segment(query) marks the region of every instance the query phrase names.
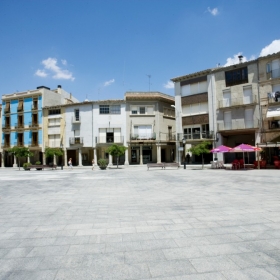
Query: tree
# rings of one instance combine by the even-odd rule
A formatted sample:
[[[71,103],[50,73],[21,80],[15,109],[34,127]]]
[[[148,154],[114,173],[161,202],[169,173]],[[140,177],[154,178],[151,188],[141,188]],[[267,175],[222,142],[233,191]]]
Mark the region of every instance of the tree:
[[[117,167],[118,169],[119,157],[123,155],[124,155],[127,148],[122,145],[113,144],[107,148],[107,152],[112,156],[116,156],[117,158]]]
[[[47,147],[45,150],[45,156],[48,158],[53,158],[54,156],[59,157],[57,156],[62,156],[64,153],[62,149],[60,148],[53,148]]]
[[[15,146],[12,148],[8,149],[8,152],[14,154],[17,159],[18,159],[19,169],[20,171],[20,166],[21,166],[20,162],[20,158],[33,156],[33,152],[32,154],[27,147],[21,147]]]
[[[196,156],[202,155],[202,170],[204,166],[204,161],[203,154],[206,153],[210,153],[210,151],[207,147],[211,145],[211,143],[207,141],[205,141],[201,143],[196,145],[196,146],[191,147],[188,151],[189,151],[195,155],[198,155]]]

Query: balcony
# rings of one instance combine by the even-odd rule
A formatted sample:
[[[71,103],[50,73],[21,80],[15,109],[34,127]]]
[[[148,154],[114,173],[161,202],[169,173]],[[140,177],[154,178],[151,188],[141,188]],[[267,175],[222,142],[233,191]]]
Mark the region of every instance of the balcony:
[[[21,141],[16,141],[15,143],[14,141],[14,146],[20,147],[24,147],[24,143]]]
[[[5,124],[2,128],[3,132],[10,130],[11,128],[9,124]]]
[[[84,144],[83,137],[70,137],[69,140],[69,144],[72,145],[82,145]]]
[[[5,107],[4,112],[6,114],[10,113],[10,107],[6,108],[8,107]]]
[[[38,111],[38,106],[37,105],[33,105],[32,107],[32,111]]]
[[[236,98],[224,99],[218,100],[218,105],[217,103],[218,108],[224,108],[240,106],[244,106],[252,104],[256,104],[257,102],[257,97],[256,95],[253,95],[249,96]]]
[[[167,141],[176,141],[176,133],[172,133],[174,134],[165,134],[167,135],[160,134],[160,140]]]
[[[222,122],[217,124],[218,131],[233,130],[248,129],[259,128],[259,120],[254,120],[250,121],[246,120],[233,120],[230,122]]]
[[[23,110],[23,106],[18,106],[17,108],[17,112],[22,112]]]
[[[124,137],[122,136],[98,136],[100,137],[96,137],[96,143],[99,144],[103,144],[101,143],[108,144],[119,143],[123,143],[124,139]]]
[[[34,129],[38,129],[39,128],[39,124],[36,122],[33,122],[29,123],[29,128]]]
[[[31,147],[38,147],[39,145],[37,141],[31,141],[33,142],[29,142],[28,146]]]
[[[0,146],[3,148],[10,148],[10,143],[9,142],[6,142]]]
[[[182,134],[178,134],[178,140],[180,141],[184,138],[186,140],[213,140],[213,133],[210,131],[203,131],[205,132],[192,133]]]
[[[148,133],[144,134],[131,134],[130,136],[130,140],[156,140],[156,133]]]
[[[15,129],[18,130],[23,130],[24,128],[24,124],[22,123],[15,123]]]
[[[81,116],[72,116],[72,122],[73,124],[77,124],[81,123]]]

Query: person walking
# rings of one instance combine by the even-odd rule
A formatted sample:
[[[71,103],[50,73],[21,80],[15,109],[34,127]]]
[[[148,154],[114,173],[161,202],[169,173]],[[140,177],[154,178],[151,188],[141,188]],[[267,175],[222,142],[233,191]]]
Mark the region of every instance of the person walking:
[[[69,158],[68,164],[72,171],[72,158]]]
[[[92,171],[94,168],[94,159],[92,159]]]

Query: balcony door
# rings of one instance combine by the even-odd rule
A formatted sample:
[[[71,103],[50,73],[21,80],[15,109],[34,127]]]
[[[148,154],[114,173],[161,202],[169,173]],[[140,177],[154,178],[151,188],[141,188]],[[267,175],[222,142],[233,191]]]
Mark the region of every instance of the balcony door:
[[[142,126],[138,126],[138,132],[135,133],[139,135],[139,139],[148,139],[152,138],[152,126],[150,125],[140,125]]]

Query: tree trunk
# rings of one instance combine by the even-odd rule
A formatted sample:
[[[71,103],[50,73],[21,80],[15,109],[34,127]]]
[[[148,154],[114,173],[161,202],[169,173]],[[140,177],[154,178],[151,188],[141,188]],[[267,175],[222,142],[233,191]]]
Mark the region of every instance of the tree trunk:
[[[118,167],[119,157],[117,155],[117,169]]]

